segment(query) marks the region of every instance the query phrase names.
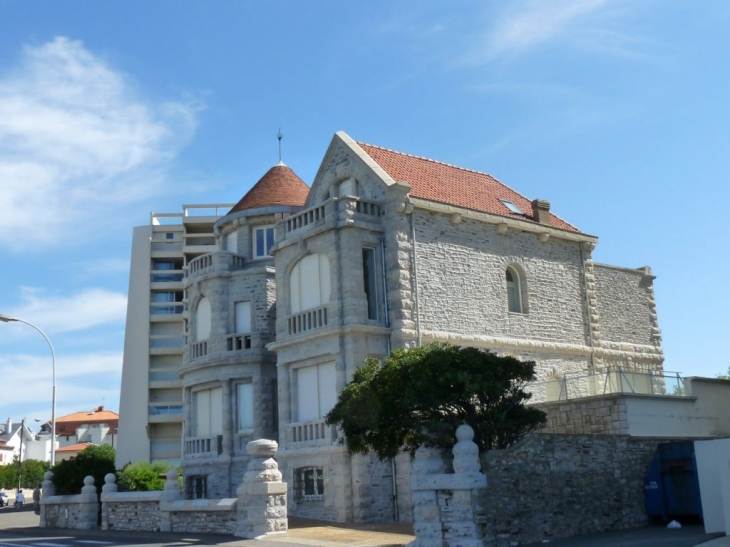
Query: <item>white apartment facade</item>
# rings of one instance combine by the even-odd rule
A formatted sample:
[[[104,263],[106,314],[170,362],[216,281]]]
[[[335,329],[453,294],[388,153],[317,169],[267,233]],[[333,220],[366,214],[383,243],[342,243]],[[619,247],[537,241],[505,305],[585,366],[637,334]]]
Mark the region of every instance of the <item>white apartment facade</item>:
[[[120,406],[119,440],[117,448],[117,466],[139,461],[168,461],[176,465],[180,463],[183,415],[182,382],[178,374],[182,366],[185,339],[185,319],[187,314],[183,288],[183,272],[189,261],[216,248],[213,224],[233,204],[194,204],[182,206],[182,211],[175,213],[151,213],[149,225],[134,228],[133,234]]]

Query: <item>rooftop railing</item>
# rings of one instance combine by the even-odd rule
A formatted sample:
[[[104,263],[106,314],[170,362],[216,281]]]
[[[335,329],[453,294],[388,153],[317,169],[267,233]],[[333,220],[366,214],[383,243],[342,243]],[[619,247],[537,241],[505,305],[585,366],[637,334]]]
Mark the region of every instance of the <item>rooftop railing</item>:
[[[591,396],[625,393],[662,396],[685,396],[684,382],[679,373],[666,371],[660,372],[626,370],[618,367],[601,373],[577,375],[567,375],[560,379],[541,382],[533,382],[526,385],[526,390],[533,394],[530,403],[536,403],[565,400]]]

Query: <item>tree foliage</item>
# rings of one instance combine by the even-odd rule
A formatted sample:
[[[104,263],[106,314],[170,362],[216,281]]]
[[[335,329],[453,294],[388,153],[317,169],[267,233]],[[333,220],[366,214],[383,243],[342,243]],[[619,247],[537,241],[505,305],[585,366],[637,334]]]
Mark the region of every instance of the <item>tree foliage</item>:
[[[535,363],[492,353],[484,350],[434,343],[423,347],[394,351],[382,365],[377,359],[370,359],[355,372],[353,380],[343,390],[335,406],[326,417],[327,424],[337,424],[345,434],[344,441],[351,453],[365,453],[373,449],[380,458],[392,458],[402,449],[413,453],[423,443],[447,448],[453,446],[455,428],[466,422],[475,432],[474,441],[482,451],[507,447],[545,423],[545,414],[538,409],[525,406],[531,395],[524,390],[526,383],[535,379]]]
[[[118,472],[118,478],[117,483],[121,491],[150,491],[163,490],[165,480],[160,476],[165,474],[173,466],[162,462],[151,464],[147,462],[139,462],[132,464],[127,464],[122,470]]]
[[[115,473],[115,449],[108,445],[90,445],[79,453],[75,458],[59,462],[50,470],[54,473],[53,482],[57,495],[79,494],[84,484],[84,477],[91,475],[95,480],[95,485],[99,493],[104,483],[104,476],[109,473]]]
[[[20,471],[21,483],[21,488],[33,488],[42,483],[44,474],[49,468],[49,463],[38,460],[32,459],[25,460],[18,466],[17,456],[12,463],[4,466],[0,466],[0,488],[9,489],[16,489],[18,486],[18,474]]]

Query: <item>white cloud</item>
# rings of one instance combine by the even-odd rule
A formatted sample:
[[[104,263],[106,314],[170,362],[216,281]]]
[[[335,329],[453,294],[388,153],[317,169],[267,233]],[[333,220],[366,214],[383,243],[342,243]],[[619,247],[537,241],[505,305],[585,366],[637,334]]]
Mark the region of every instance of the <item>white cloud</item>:
[[[624,12],[618,9],[616,0],[552,0],[548,2],[540,0],[527,0],[510,3],[508,8],[496,17],[494,22],[482,29],[480,37],[472,42],[477,45],[470,47],[462,59],[465,64],[484,64],[497,58],[510,57],[548,43],[564,43],[576,48],[625,55],[633,54],[632,49],[641,39],[610,28],[614,20]]]
[[[2,310],[2,313],[23,319],[36,325],[46,333],[58,333],[78,331],[101,325],[123,322],[125,318],[127,299],[125,295],[104,289],[98,288],[91,288],[70,296],[62,296],[55,294],[49,294],[43,289],[27,287],[21,287],[21,294],[22,305],[12,310]],[[21,332],[21,325],[15,327],[18,336]],[[12,328],[13,323],[6,326]]]
[[[64,355],[57,357],[55,365],[56,373],[56,396],[57,416],[83,410],[89,410],[105,403],[110,410],[117,410],[118,406],[122,361],[121,353],[102,352],[88,354]],[[0,375],[3,379],[3,385],[10,388],[3,390],[2,405],[12,412],[17,420],[24,416],[31,420],[35,419],[46,420],[50,419],[50,408],[52,397],[52,367],[48,356],[18,354],[12,355],[2,354],[0,358]]]
[[[146,103],[134,94],[127,76],[114,70],[84,47],[82,43],[60,37],[48,43],[25,49],[17,67],[0,77],[0,207],[4,213],[0,218],[0,244],[15,249],[49,245],[68,238],[70,233],[89,232],[88,227],[114,209],[160,190],[152,183],[161,181],[160,171],[195,131],[198,104],[180,101],[158,104]],[[23,227],[23,237],[19,238],[17,232],[19,226]]]

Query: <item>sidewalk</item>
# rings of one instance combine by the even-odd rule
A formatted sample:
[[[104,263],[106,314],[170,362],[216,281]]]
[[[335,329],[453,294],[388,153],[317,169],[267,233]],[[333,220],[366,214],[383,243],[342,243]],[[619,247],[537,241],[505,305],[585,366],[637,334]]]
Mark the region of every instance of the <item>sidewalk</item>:
[[[140,544],[149,543],[174,543],[178,545],[223,545],[230,547],[402,547],[414,540],[412,525],[395,523],[360,525],[343,525],[295,518],[291,517],[289,521],[290,529],[287,537],[262,540],[244,540],[227,535],[189,534],[150,532],[48,529],[38,528],[39,518],[29,507],[17,512],[12,508],[0,508],[0,532],[7,532],[36,537],[74,536]],[[669,530],[662,526],[657,526],[562,539],[532,545],[562,547],[730,547],[730,537],[713,534],[705,534],[702,525],[695,525],[676,530]]]
[[[11,508],[0,508],[0,531],[44,537],[64,535],[140,543],[178,543],[197,545],[225,545],[229,547],[309,547],[313,546],[332,547],[403,547],[415,539],[412,533],[412,525],[395,523],[355,525],[340,525],[290,517],[289,522],[289,531],[286,537],[261,540],[245,540],[228,535],[218,535],[204,534],[91,530],[71,530],[39,527],[39,517],[33,513],[32,506],[19,511]]]

